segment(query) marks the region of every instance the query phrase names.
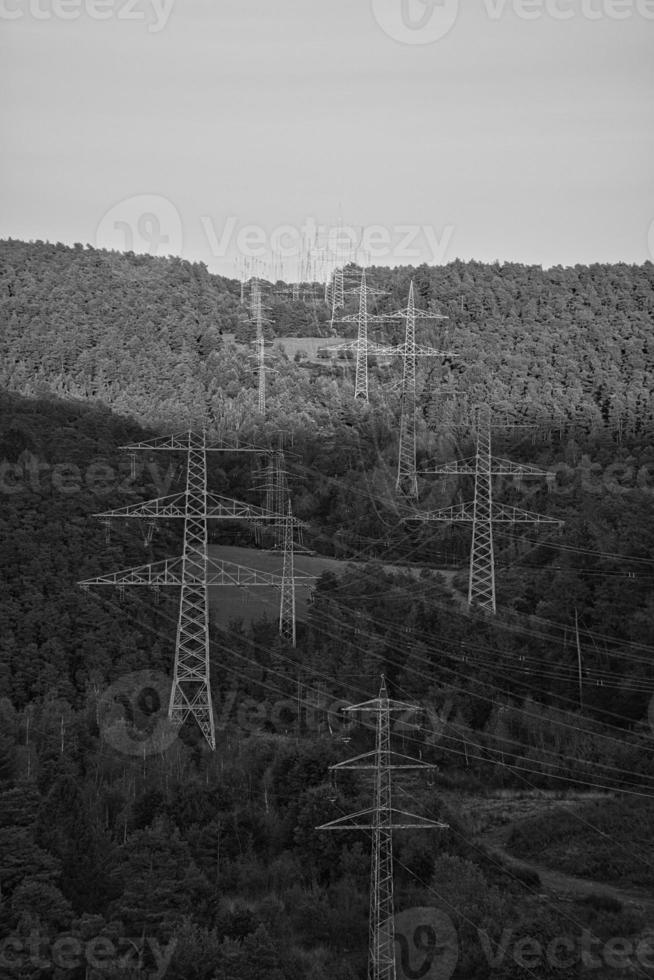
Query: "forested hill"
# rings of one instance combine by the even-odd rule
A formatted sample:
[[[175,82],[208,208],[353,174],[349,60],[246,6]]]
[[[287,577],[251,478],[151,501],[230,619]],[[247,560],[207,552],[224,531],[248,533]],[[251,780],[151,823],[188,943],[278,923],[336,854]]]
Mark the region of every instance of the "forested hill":
[[[256,373],[249,349],[231,340],[247,341],[252,336],[238,282],[209,274],[204,265],[181,260],[9,240],[0,243],[0,386],[18,393],[96,399],[147,424],[171,424],[191,411],[240,425],[256,406]],[[447,266],[368,270],[368,283],[378,291],[374,313],[390,312],[406,305],[410,279],[414,278],[417,306],[442,312],[449,319],[421,326],[420,340],[442,344],[460,355],[459,370],[420,365],[421,404],[430,423],[441,414],[440,397],[455,385],[458,405],[489,397],[493,402],[575,422],[588,432],[606,427],[622,436],[640,432],[654,419],[652,371],[654,360],[651,327],[654,310],[654,266],[600,265],[550,268],[454,261]],[[293,302],[282,282],[264,289],[268,335],[327,335],[329,312],[320,297]],[[331,406],[334,391],[324,370],[317,389],[307,385],[315,380],[279,355],[271,359],[270,402],[273,411],[294,404],[294,418],[285,419],[286,428],[305,425],[302,415],[315,395]],[[402,321],[389,321],[375,336],[391,341],[399,337]],[[356,269],[346,270],[346,286],[357,286]],[[346,314],[356,309],[356,292],[348,292]]]
[[[210,275],[201,264],[9,241],[1,245],[0,366],[0,932],[46,954],[66,934],[81,949],[135,950],[119,980],[160,976],[156,954],[167,949],[169,980],[358,980],[365,975],[369,876],[368,841],[357,832],[318,834],[319,824],[370,807],[370,786],[344,772],[330,785],[329,766],[370,749],[370,732],[362,725],[343,730],[336,706],[373,698],[383,671],[395,696],[425,707],[419,725],[398,718],[394,742],[439,769],[437,779],[398,787],[399,805],[450,825],[448,830],[396,835],[394,892],[397,909],[437,907],[452,916],[460,941],[456,980],[487,980],[489,949],[498,950],[508,933],[552,943],[575,927],[605,942],[624,935],[635,949],[647,925],[646,916],[600,894],[595,903],[551,901],[537,873],[516,870],[479,846],[472,828],[444,803],[443,788],[477,799],[491,789],[534,794],[573,789],[602,795],[574,817],[567,809],[532,824],[517,845],[545,850],[574,875],[621,886],[651,884],[654,777],[651,730],[654,542],[651,365],[652,266],[554,270],[458,263],[439,269],[369,270],[380,311],[403,307],[413,277],[419,305],[448,313],[449,321],[421,331],[423,341],[444,342],[462,358],[419,367],[419,508],[441,508],[472,495],[471,478],[440,480],[424,472],[430,454],[447,461],[474,451],[465,408],[484,397],[538,424],[493,431],[494,454],[550,470],[552,480],[496,481],[493,499],[563,521],[563,530],[496,528],[497,617],[469,610],[465,598],[470,529],[417,523],[395,489],[401,364],[371,364],[371,403],[354,402],[351,365],[345,360],[288,359],[271,351],[267,418],[260,416],[248,319],[238,283]],[[141,522],[99,522],[94,515],[184,488],[184,455],[138,453],[134,467],[119,447],[208,417],[209,436],[235,433],[270,448],[283,435],[290,494],[310,549],[355,562],[318,580],[294,648],[280,639],[276,619],[210,624],[211,685],[219,739],[213,753],[190,721],[167,748],[156,737],[166,712],[179,603],[177,590],[78,588],[79,581],[180,554],[180,522],[159,522],[154,538]],[[266,475],[249,454],[209,454],[208,485],[230,497],[260,504]],[[328,309],[267,290],[271,333],[327,332]],[[16,978],[64,975],[17,957],[1,975]],[[254,528],[211,524],[212,537],[255,546]],[[522,976],[509,956],[491,975],[501,980]],[[80,980],[89,974],[82,956],[67,976]],[[398,338],[402,322],[388,321],[386,340]],[[614,969],[597,969],[597,980],[613,980]],[[578,977],[577,963],[556,976]]]

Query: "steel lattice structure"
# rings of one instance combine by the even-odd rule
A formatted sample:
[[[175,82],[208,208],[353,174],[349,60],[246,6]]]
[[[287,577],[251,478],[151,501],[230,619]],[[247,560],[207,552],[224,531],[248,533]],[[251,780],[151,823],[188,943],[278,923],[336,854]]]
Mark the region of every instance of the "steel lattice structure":
[[[290,501],[289,499],[287,514],[284,521],[284,551],[281,590],[279,625],[279,632],[282,639],[294,647],[296,646],[296,627],[295,586],[296,580],[294,568],[294,525]]]
[[[183,552],[180,556],[79,582],[82,587],[110,585],[123,589],[128,585],[149,585],[156,589],[163,585],[180,586],[180,601],[176,637],[174,671],[168,715],[172,723],[178,727],[190,716],[194,718],[211,748],[215,750],[215,732],[210,683],[208,586],[277,586],[284,598],[284,578],[208,557],[207,521],[214,518],[277,523],[284,520],[292,529],[296,522],[292,515],[271,511],[210,493],[207,488],[207,470],[206,455],[208,451],[262,453],[261,447],[222,444],[207,446],[205,430],[198,434],[189,431],[185,436],[174,435],[126,447],[132,454],[138,450],[183,451],[187,456],[186,492],[95,515],[106,521],[113,518],[184,518]],[[313,576],[293,577],[292,590],[297,582],[307,585],[315,581]]]
[[[389,699],[383,674],[378,698],[344,709],[350,712],[374,713],[376,717],[376,746],[374,750],[330,767],[332,771],[351,769],[370,771],[374,777],[374,807],[322,825],[317,830],[372,830],[372,845],[370,891],[368,980],[396,980],[393,881],[393,853],[392,830],[397,829],[414,829],[427,828],[446,829],[447,825],[437,821],[431,821],[406,811],[395,809],[392,804],[392,772],[398,770],[433,769],[437,767],[391,751],[390,716],[392,712],[418,711],[416,706]]]
[[[210,687],[209,620],[207,589],[207,494],[206,439],[204,429],[200,437],[188,432],[188,461],[181,590],[175,652],[174,673],[169,706],[169,720],[179,728],[190,714],[194,717],[211,748],[215,750],[215,729]]]
[[[256,348],[258,379],[258,409],[260,414],[266,416],[266,376],[265,353],[265,340],[263,328],[263,312],[261,290],[261,282],[254,277],[251,281],[251,307],[250,312],[252,321],[256,324]]]
[[[368,311],[368,298],[370,290],[367,284],[365,269],[363,269],[359,291],[359,308],[356,314],[346,316],[335,322],[344,323],[356,323],[358,328],[356,341],[335,345],[331,345],[320,349],[331,352],[344,351],[351,351],[355,353],[356,361],[355,388],[355,398],[363,398],[368,402],[368,357],[381,351],[380,346],[368,340],[368,325],[372,322],[383,322],[387,316],[371,316]]]
[[[285,513],[289,497],[288,474],[285,464],[285,454],[281,448],[267,453],[263,465],[263,475],[264,483],[254,488],[264,492],[264,509],[284,516],[279,522],[272,524],[268,521],[257,522],[256,527],[258,533],[264,528],[269,528],[273,536],[273,545],[280,549],[284,547]]]
[[[330,326],[333,328],[336,318],[336,311],[344,307],[344,268],[339,266],[333,270],[331,282],[328,294],[331,305],[331,313]]]
[[[418,498],[416,453],[417,449],[416,436],[417,405],[416,396],[416,358],[421,357],[440,357],[457,358],[455,354],[416,344],[416,320],[440,320],[448,318],[440,314],[416,310],[414,298],[414,284],[411,280],[407,308],[386,316],[390,319],[401,318],[406,320],[405,340],[403,344],[389,347],[377,346],[375,352],[381,355],[393,356],[400,355],[403,359],[403,374],[401,394],[401,415],[396,490],[412,498]]]
[[[549,471],[491,456],[491,407],[487,404],[476,408],[476,452],[473,458],[459,462],[447,463],[421,472],[444,475],[474,475],[474,498],[472,503],[461,503],[445,509],[413,515],[410,519],[448,523],[472,523],[472,535],[468,591],[468,605],[476,605],[491,612],[496,613],[495,568],[493,537],[493,525],[526,523],[562,526],[562,522],[543,515],[493,501],[492,478],[498,475],[511,475],[518,479],[528,476],[549,477]]]

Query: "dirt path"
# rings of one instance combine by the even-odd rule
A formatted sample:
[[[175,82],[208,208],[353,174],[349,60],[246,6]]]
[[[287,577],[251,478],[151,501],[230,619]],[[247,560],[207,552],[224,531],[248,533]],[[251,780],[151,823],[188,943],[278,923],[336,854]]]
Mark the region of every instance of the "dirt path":
[[[654,924],[654,894],[634,889],[625,889],[595,881],[574,877],[551,869],[537,863],[517,858],[508,852],[505,846],[513,828],[522,821],[515,821],[500,827],[497,827],[482,834],[476,838],[476,843],[483,847],[489,856],[516,870],[525,869],[535,872],[539,875],[542,890],[560,900],[569,900],[582,899],[589,895],[608,895],[620,901],[624,908],[644,913],[650,916]]]

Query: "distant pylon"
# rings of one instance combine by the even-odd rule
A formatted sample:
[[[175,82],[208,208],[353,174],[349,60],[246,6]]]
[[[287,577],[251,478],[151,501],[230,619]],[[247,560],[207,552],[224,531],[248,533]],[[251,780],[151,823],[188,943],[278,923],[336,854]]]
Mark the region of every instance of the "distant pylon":
[[[355,769],[372,771],[374,778],[374,806],[370,809],[353,814],[320,826],[317,830],[332,830],[373,829],[370,884],[368,980],[396,980],[394,914],[392,829],[447,828],[447,824],[429,820],[408,812],[394,809],[392,805],[392,771],[399,770],[434,769],[434,766],[391,751],[390,713],[418,710],[416,706],[389,699],[383,674],[379,694],[376,699],[346,708],[353,712],[371,712],[376,714],[376,750],[329,767],[333,772],[342,769]],[[367,817],[365,824],[360,820]]]
[[[335,268],[332,274],[331,291],[331,313],[330,326],[333,328],[336,317],[336,312],[344,306],[344,269],[340,266]]]
[[[362,269],[358,318],[358,329],[356,359],[355,392],[355,399],[361,397],[368,401],[368,337],[367,333],[368,324],[367,286],[365,269]]]
[[[289,498],[288,473],[285,464],[285,455],[282,449],[266,452],[263,474],[265,482],[254,489],[264,491],[264,506],[265,510],[285,515],[286,505]],[[282,521],[269,527],[273,536],[273,545],[281,549],[284,545],[284,539],[285,517]],[[266,521],[257,526],[266,530]]]
[[[478,408],[477,419],[477,438],[475,462],[475,483],[473,507],[473,520],[468,597],[468,605],[475,603],[496,613],[494,548],[493,548],[491,426],[491,415],[490,408],[487,404]]]
[[[294,525],[290,501],[289,499],[287,513],[284,523],[284,547],[280,605],[279,632],[283,640],[295,647],[296,643],[295,573],[294,568]]]
[[[418,498],[416,463],[416,354],[415,331],[415,311],[413,281],[411,281],[407,308],[405,340],[405,350],[403,358],[403,371],[398,462],[396,489],[405,491],[409,497]]]
[[[496,613],[495,570],[493,535],[493,524],[514,524],[521,523],[561,525],[561,521],[515,507],[493,502],[492,476],[513,476],[517,481],[527,476],[547,477],[550,472],[532,466],[494,457],[491,452],[491,408],[487,403],[477,407],[475,414],[475,458],[459,462],[447,463],[423,470],[424,474],[457,475],[473,475],[475,479],[474,500],[436,511],[417,513],[407,519],[448,523],[472,523],[472,537],[469,572],[468,605],[476,605],[492,613]]]
[[[430,356],[455,358],[455,354],[416,344],[416,319],[447,319],[444,315],[416,310],[414,298],[414,285],[411,280],[407,308],[386,317],[406,319],[405,341],[402,345],[389,347],[377,346],[377,352],[381,355],[400,355],[403,359],[403,375],[401,395],[401,412],[396,490],[412,498],[418,498],[417,469],[417,448],[416,429],[417,425],[416,370],[416,358]]]
[[[265,340],[263,328],[263,314],[261,292],[261,284],[258,279],[254,278],[251,284],[251,316],[256,326],[256,340],[258,371],[258,409],[260,414],[266,416],[266,376],[265,353]]]
[[[368,312],[368,295],[370,290],[367,284],[365,269],[362,269],[362,274],[359,292],[359,309],[356,314],[343,317],[335,322],[344,323],[356,323],[358,329],[356,341],[335,345],[328,345],[320,350],[335,352],[343,351],[354,352],[356,360],[355,393],[354,398],[363,398],[368,402],[368,359],[372,354],[376,354],[381,349],[378,344],[370,342],[368,338],[368,325],[372,322],[379,322],[385,320],[385,316],[371,316]]]

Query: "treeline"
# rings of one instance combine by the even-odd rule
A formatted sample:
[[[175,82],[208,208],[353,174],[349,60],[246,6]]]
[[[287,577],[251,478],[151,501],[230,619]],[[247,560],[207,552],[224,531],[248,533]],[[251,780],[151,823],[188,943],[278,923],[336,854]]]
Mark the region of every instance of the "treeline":
[[[210,274],[203,264],[141,255],[9,240],[0,243],[0,385],[22,394],[96,399],[147,424],[170,424],[181,417],[210,417],[234,428],[256,413],[256,365],[248,345],[255,335],[248,316],[248,293],[240,305],[240,283]],[[414,281],[417,306],[446,315],[448,320],[419,323],[419,339],[458,355],[435,365],[428,358],[419,365],[419,402],[428,425],[436,427],[449,417],[468,423],[475,403],[489,399],[497,409],[587,434],[608,431],[617,441],[651,431],[653,418],[651,321],[654,308],[654,266],[598,265],[546,269],[509,263],[487,264],[457,261],[442,267],[370,268],[368,274],[373,314],[387,314],[406,305],[410,281]],[[290,364],[281,353],[270,358],[269,398],[272,415],[292,403],[297,418],[283,421],[300,432],[304,413],[317,422],[316,400],[335,412],[334,385],[347,394],[352,373],[326,366]],[[264,288],[268,335],[323,335],[328,333],[328,308],[314,287],[294,302],[288,285],[276,282]],[[396,403],[386,382],[401,369],[373,367],[373,401]],[[370,329],[371,340],[401,341],[403,321],[395,319]],[[345,315],[356,311],[359,269],[348,268]]]
[[[370,785],[342,775],[332,783],[327,766],[370,747],[371,732],[363,726],[346,727],[337,706],[373,695],[382,670],[396,696],[419,703],[425,711],[393,728],[397,748],[440,765],[438,780],[413,782],[400,791],[408,809],[448,822],[451,830],[396,836],[396,908],[437,907],[453,919],[460,957],[454,977],[488,977],[488,949],[497,950],[505,928],[547,941],[570,928],[565,915],[541,908],[536,879],[511,873],[470,843],[470,831],[439,801],[442,786],[485,792],[492,787],[603,785],[626,790],[648,786],[653,774],[647,733],[611,715],[627,702],[594,702],[588,684],[583,717],[569,701],[574,685],[561,669],[566,647],[524,632],[525,617],[497,617],[516,634],[467,615],[444,582],[384,571],[380,561],[320,580],[308,618],[298,626],[298,648],[284,648],[271,621],[212,630],[212,678],[219,747],[211,754],[193,724],[159,747],[151,735],[165,715],[176,622],[175,596],[158,598],[137,588],[81,591],[77,581],[179,551],[179,529],[164,527],[147,547],[136,523],[107,532],[94,515],[184,485],[176,458],[133,470],[120,446],[155,434],[96,405],[3,395],[1,445],[3,507],[0,519],[0,883],[0,929],[12,942],[3,967],[8,977],[84,977],[95,969],[119,980],[154,977],[160,969],[175,980],[357,980],[365,975],[370,843],[366,834],[316,832],[318,824],[370,806]],[[367,462],[354,454],[353,419],[348,416],[335,426],[353,453],[339,462],[337,439],[321,452],[319,437],[296,444],[290,479],[307,483],[304,506],[309,514],[314,496],[320,518],[316,540],[344,548],[362,504],[348,516],[346,501]],[[573,915],[599,938],[638,935],[645,925],[634,913],[578,906]],[[393,513],[372,496],[374,546],[411,560],[416,542],[429,554],[427,543],[407,533],[386,541]],[[211,479],[228,493],[254,500],[252,463],[225,458]],[[628,689],[638,664],[617,658],[616,679]],[[498,978],[520,975],[510,954],[492,969]],[[344,474],[353,466],[352,484],[339,484],[320,467]],[[643,718],[643,700],[633,703],[632,722]],[[372,542],[349,542],[358,557]],[[559,679],[538,676],[550,663]],[[339,488],[331,502],[321,488]]]
[[[411,785],[409,809],[447,820],[452,831],[398,838],[397,907],[436,905],[454,916],[461,944],[456,978],[519,977],[515,962],[503,962],[489,974],[487,942],[497,945],[504,925],[546,939],[566,933],[564,920],[540,907],[536,881],[517,882],[466,842],[470,832],[439,804],[438,786],[468,789],[595,786],[649,794],[653,775],[648,709],[654,682],[651,654],[654,612],[650,363],[645,324],[651,316],[652,265],[562,270],[456,263],[441,269],[370,270],[369,280],[387,287],[379,309],[403,307],[412,277],[422,306],[448,312],[448,325],[421,336],[466,355],[419,371],[418,467],[474,453],[470,424],[475,401],[491,398],[506,426],[493,430],[494,453],[551,470],[551,478],[495,483],[495,499],[563,521],[563,529],[496,529],[497,617],[472,616],[465,601],[470,528],[416,523],[415,510],[395,494],[399,397],[386,387],[399,367],[372,366],[371,404],[353,403],[350,367],[275,361],[266,420],[256,414],[256,380],[247,349],[224,336],[249,330],[239,310],[239,286],[186,262],[11,241],[2,244],[0,464],[0,928],[26,944],[35,929],[44,937],[38,976],[84,978],[87,962],[63,974],[51,955],[54,938],[70,934],[82,949],[102,941],[124,951],[131,936],[152,939],[128,965],[110,967],[121,980],[156,974],[157,956],[171,950],[166,976],[204,980],[352,980],[365,975],[369,839],[316,833],[318,823],[369,806],[369,787],[347,778],[330,783],[328,764],[370,747],[370,732],[361,726],[346,731],[334,705],[375,696],[382,671],[396,696],[425,708],[393,732],[400,749],[440,765],[439,783]],[[284,445],[294,512],[304,520],[306,546],[356,564],[319,581],[295,650],[284,647],[271,620],[212,629],[212,679],[219,734],[217,753],[209,753],[193,724],[168,745],[139,753],[140,741],[163,716],[174,651],[177,598],[136,588],[80,590],[78,581],[179,553],[180,523],[161,526],[151,542],[147,526],[102,523],[93,515],[184,488],[184,458],[166,454],[131,460],[117,447],[206,420],[209,438],[234,435],[262,446]],[[212,458],[209,483],[218,493],[261,504],[262,460],[243,456]],[[472,481],[419,475],[421,511],[472,498]],[[633,915],[575,907],[575,917],[599,935],[635,935],[642,926]],[[233,540],[253,542],[253,529],[242,526]],[[8,976],[30,976],[23,960]]]

